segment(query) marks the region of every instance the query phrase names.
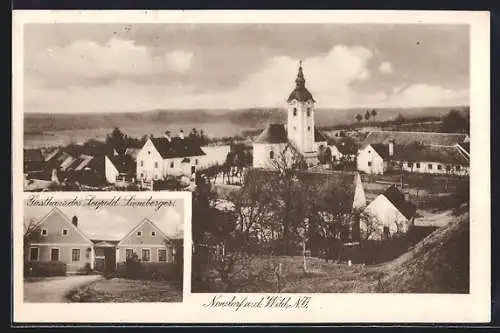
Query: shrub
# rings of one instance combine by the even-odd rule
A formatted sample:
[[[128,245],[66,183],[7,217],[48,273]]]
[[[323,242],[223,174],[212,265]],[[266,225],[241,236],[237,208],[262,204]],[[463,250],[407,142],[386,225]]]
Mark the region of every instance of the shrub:
[[[180,266],[172,263],[144,262],[134,258],[130,258],[124,263],[119,263],[117,269],[116,275],[119,277],[131,279],[156,280],[182,280],[182,270]]]
[[[67,267],[65,263],[58,261],[40,262],[42,261],[30,261],[24,263],[24,277],[38,277],[61,276],[65,276],[66,274]]]

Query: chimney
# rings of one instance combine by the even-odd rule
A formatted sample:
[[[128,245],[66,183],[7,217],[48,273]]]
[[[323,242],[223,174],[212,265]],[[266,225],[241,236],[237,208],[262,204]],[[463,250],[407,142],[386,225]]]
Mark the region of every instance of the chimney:
[[[184,133],[182,129],[181,129],[179,133],[179,137],[180,139],[184,139]]]
[[[164,136],[170,143],[171,140],[170,131],[165,131]]]
[[[393,156],[394,154],[394,140],[390,140],[389,143],[389,156]]]
[[[77,216],[73,216],[72,220],[72,224],[76,227],[78,227],[78,218]]]

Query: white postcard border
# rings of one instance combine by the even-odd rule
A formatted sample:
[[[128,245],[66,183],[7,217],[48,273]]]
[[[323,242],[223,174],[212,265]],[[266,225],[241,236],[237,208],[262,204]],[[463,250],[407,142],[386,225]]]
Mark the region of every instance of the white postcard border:
[[[375,11],[29,11],[14,11],[13,16],[13,143],[12,148],[13,166],[14,297],[14,322],[45,322],[90,323],[95,322],[202,323],[303,322],[307,323],[322,322],[364,322],[375,323],[392,322],[396,323],[411,322],[431,323],[440,322],[488,322],[490,318],[490,169],[489,128],[490,99],[489,38],[489,12]],[[22,246],[20,246],[23,204],[22,165],[23,121],[23,24],[29,22],[38,23],[71,22],[92,23],[103,22],[140,23],[322,23],[369,23],[470,24],[470,50],[471,140],[471,174],[470,291],[470,295],[400,294],[307,294],[313,298],[308,309],[282,311],[278,309],[243,309],[238,311],[202,307],[216,294],[190,294],[191,224],[187,223],[185,242],[184,299],[182,304],[165,303],[109,304],[26,304],[18,297],[22,288]],[[161,192],[152,192],[156,196],[165,195],[174,197],[187,194]],[[261,294],[238,294],[237,296],[257,297]]]

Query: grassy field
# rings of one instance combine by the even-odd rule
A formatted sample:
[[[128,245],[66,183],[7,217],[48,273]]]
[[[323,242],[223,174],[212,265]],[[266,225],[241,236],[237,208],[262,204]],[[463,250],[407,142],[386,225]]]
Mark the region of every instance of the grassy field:
[[[118,278],[106,279],[93,282],[76,290],[71,291],[68,296],[73,302],[120,302],[124,303],[133,302],[182,302],[182,287],[171,282],[134,280]]]
[[[250,267],[245,270],[254,275],[253,279],[237,288],[236,292],[274,292],[297,293],[452,293],[468,293],[469,287],[469,217],[467,212],[447,225],[436,230],[412,247],[402,255],[391,261],[377,265],[353,265],[330,263],[318,258],[307,258],[307,271],[303,271],[303,257],[258,257],[253,260]],[[282,270],[279,290],[277,277],[275,271],[281,263]],[[211,292],[221,292],[221,285],[214,281]]]

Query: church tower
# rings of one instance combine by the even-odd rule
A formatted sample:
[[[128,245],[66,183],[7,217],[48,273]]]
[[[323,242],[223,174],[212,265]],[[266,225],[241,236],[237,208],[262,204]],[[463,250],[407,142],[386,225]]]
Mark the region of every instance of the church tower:
[[[296,86],[287,99],[287,133],[288,139],[302,155],[307,158],[316,154],[315,143],[314,109],[315,101],[312,95],[305,86],[305,80],[302,67],[302,61],[300,61],[296,81]]]

